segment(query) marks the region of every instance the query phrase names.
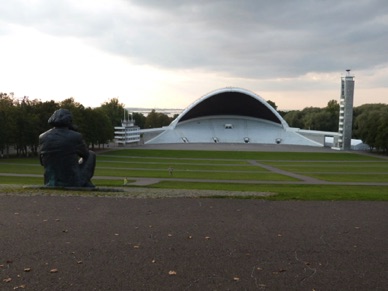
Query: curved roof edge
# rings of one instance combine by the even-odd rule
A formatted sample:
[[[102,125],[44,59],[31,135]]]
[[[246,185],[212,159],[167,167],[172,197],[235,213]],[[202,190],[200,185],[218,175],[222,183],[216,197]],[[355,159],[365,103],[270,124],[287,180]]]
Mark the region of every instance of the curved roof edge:
[[[194,109],[199,107],[203,102],[208,101],[213,97],[223,94],[234,93],[242,94],[253,98],[260,103],[271,116],[271,118],[259,117],[270,121],[278,123],[284,128],[288,128],[288,125],[278,112],[261,97],[258,95],[248,90],[242,88],[234,87],[227,87],[212,91],[198,99],[185,109],[170,125],[171,128],[175,128],[178,123],[185,120],[193,118],[188,116],[193,113]]]

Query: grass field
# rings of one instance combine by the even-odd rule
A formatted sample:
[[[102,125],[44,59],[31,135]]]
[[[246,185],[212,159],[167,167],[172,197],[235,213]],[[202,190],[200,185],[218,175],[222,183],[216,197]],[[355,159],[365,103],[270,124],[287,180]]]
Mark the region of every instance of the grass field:
[[[158,183],[146,186],[150,188],[179,189],[193,189],[258,192],[269,192],[277,194],[264,199],[286,200],[292,199],[307,200],[388,200],[388,160],[379,157],[363,155],[356,153],[332,152],[317,153],[307,152],[254,152],[232,151],[197,151],[175,150],[123,149],[104,153],[97,156],[97,163],[93,183],[97,186],[122,187],[125,176],[132,181],[142,178],[160,179]],[[0,184],[35,185],[42,185],[43,169],[37,158],[0,159]],[[312,178],[318,179],[318,183],[307,182]],[[32,175],[20,177],[13,174]],[[174,168],[171,176],[168,168]]]

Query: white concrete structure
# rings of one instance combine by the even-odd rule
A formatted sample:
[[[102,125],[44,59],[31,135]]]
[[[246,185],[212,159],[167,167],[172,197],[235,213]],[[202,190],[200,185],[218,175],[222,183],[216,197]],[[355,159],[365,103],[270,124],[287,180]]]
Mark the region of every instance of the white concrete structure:
[[[237,143],[280,144],[317,146],[322,147],[323,144],[307,138],[299,133],[299,129],[289,127],[285,120],[281,117],[279,113],[262,98],[254,93],[244,89],[232,87],[228,87],[211,92],[199,99],[187,108],[167,127],[157,136],[146,142],[148,144],[177,143]]]
[[[341,78],[341,90],[340,101],[339,124],[339,135],[338,140],[337,147],[342,150],[347,150],[351,149],[352,130],[353,110],[354,86],[355,82],[354,81],[354,76],[350,76],[350,70],[347,70],[347,75]]]
[[[140,129],[139,127],[135,125],[133,120],[125,120],[125,118],[122,122],[122,126],[114,127],[115,130],[114,133],[115,142],[119,145],[123,145],[140,142]]]

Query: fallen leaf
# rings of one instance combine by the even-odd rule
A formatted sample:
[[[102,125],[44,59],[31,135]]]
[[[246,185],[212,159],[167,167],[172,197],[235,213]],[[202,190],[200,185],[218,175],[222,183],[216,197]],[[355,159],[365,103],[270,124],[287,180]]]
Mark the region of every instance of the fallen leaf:
[[[138,245],[134,245],[133,248],[135,249],[139,249],[141,247]]]
[[[157,261],[154,259],[150,262],[155,263]]]
[[[234,277],[233,280],[236,281],[240,281],[240,278],[238,277]]]
[[[2,282],[8,283],[12,281],[12,278],[7,278],[2,280],[4,281]]]
[[[172,270],[171,269],[168,273],[170,276],[177,275],[177,272]]]
[[[188,239],[192,239],[193,238],[190,234],[188,237]]]
[[[58,269],[54,268],[55,269],[51,269],[50,272],[51,273],[57,273],[58,271]]]
[[[77,264],[82,264],[84,262],[80,261],[77,261]]]
[[[206,236],[205,239],[208,240],[211,238],[208,236]]]
[[[20,285],[13,288],[15,290],[20,289],[18,288],[22,289],[25,289],[26,285],[22,284],[24,285]]]
[[[24,272],[30,272],[31,270],[31,268],[24,268]]]
[[[172,237],[172,234],[168,234],[168,237]]]

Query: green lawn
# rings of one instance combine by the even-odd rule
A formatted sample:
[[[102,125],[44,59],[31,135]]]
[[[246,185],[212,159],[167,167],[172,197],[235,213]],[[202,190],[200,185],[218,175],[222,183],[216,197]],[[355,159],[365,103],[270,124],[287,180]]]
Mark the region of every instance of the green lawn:
[[[178,150],[160,150],[138,149],[124,149],[122,150],[117,150],[108,152],[101,155],[104,157],[132,157],[159,158],[190,159],[214,159],[237,160],[271,160],[275,161],[284,160],[293,161],[297,160],[306,161],[375,161],[381,160],[379,158],[351,153],[335,152],[326,153],[300,152],[258,152],[236,151],[210,151]]]
[[[356,182],[375,183],[388,183],[388,161],[380,158],[353,153],[333,152],[327,153],[297,152],[256,152],[234,151],[201,151],[167,150],[123,149],[104,153],[97,156],[97,163],[93,183],[97,186],[119,187],[123,185],[123,178],[128,177],[134,181],[137,178],[147,178],[174,179],[174,181],[165,180],[147,187],[152,188],[181,189],[196,189],[257,192],[271,192],[277,194],[266,199],[287,200],[291,199],[310,200],[388,200],[388,185],[367,186],[363,185],[297,184],[293,183],[301,180],[274,172],[257,165],[252,165],[253,161],[293,173],[326,181],[340,183]],[[4,159],[0,160],[0,173],[11,174],[34,174],[42,177],[28,177],[0,176],[0,184],[39,185],[43,184],[43,168],[36,158]],[[172,177],[168,170],[169,166],[174,169]]]
[[[380,172],[388,174],[388,161],[366,161],[362,162],[356,161],[357,162],[349,161],[333,161],[329,162],[325,161],[324,162],[320,161],[311,162],[307,161],[297,162],[291,162],[293,163],[288,162],[264,162],[264,164],[270,165],[281,169],[293,172],[301,173],[322,172],[342,172],[361,173]]]

